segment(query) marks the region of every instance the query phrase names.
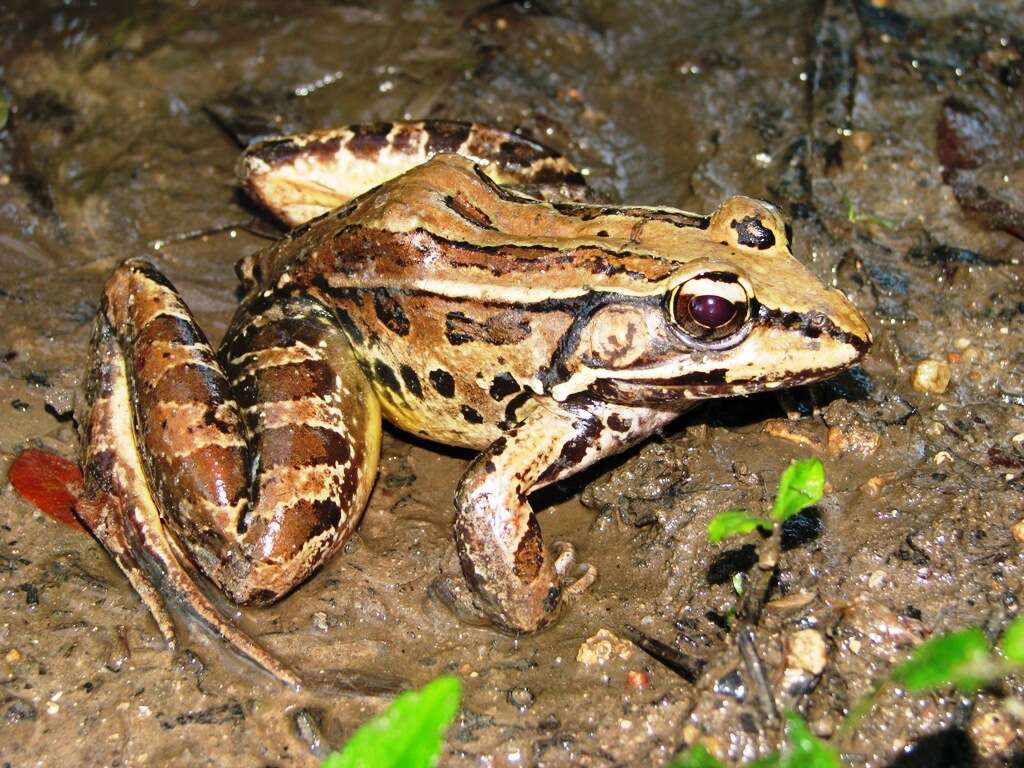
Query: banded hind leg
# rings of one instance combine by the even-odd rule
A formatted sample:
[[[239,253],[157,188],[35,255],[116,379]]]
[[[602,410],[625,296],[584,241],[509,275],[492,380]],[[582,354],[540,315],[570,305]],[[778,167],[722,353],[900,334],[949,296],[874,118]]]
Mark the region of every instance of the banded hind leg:
[[[573,201],[584,200],[588,192],[583,174],[558,152],[517,134],[484,125],[442,120],[359,124],[270,139],[253,144],[246,149],[238,165],[239,182],[251,197],[288,226],[294,227],[343,204],[443,152],[460,154],[476,162],[484,173],[499,185],[516,187],[545,198]]]
[[[170,644],[175,630],[163,602],[167,596],[181,601],[234,647],[288,683],[299,685],[300,677],[223,618],[197,585],[196,566],[235,601],[267,603],[288,592],[342,545],[356,523],[372,487],[379,453],[380,417],[377,404],[330,315],[317,304],[286,298],[239,314],[229,334],[227,350],[246,347],[228,363],[229,379],[178,293],[152,266],[139,260],[122,263],[107,283],[97,319],[82,422],[86,491],[78,513],[132,582]]]

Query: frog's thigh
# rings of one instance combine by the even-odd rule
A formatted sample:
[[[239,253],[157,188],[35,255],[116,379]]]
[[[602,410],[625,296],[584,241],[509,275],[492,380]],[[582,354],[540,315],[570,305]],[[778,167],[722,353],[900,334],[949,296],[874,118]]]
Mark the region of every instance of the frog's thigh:
[[[123,352],[107,316],[101,311],[95,327],[85,409],[81,419],[85,441],[83,462],[86,487],[77,510],[80,518],[110,553],[153,615],[168,642],[174,644],[174,627],[156,585],[142,564],[155,562],[162,572],[160,583],[163,590],[183,602],[228,643],[285,682],[297,686],[301,681],[293,671],[224,619],[196,585],[189,562],[180,552],[174,536],[165,526],[157,499],[153,496],[146,468],[135,436],[137,432],[128,369]]]
[[[377,473],[381,434],[380,406],[353,356],[350,346],[328,311],[314,301],[298,297],[281,297],[257,314],[241,309],[220,350],[247,427],[254,498],[238,525],[243,560],[224,572],[225,589],[239,602],[270,602],[298,584],[346,541],[362,514]]]
[[[481,605],[495,623],[513,631],[535,631],[555,617],[564,591],[554,560],[543,543],[540,529],[526,496],[533,491],[583,469],[604,456],[614,454],[641,439],[677,414],[643,409],[611,409],[605,405],[576,406],[546,402],[487,449],[470,466],[462,480],[456,498],[456,539],[463,570]]]

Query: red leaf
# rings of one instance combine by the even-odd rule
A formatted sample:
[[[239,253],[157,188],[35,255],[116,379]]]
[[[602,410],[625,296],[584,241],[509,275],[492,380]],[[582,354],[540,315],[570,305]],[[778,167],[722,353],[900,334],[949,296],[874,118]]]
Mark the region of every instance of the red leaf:
[[[73,511],[81,490],[82,474],[77,465],[55,454],[35,449],[27,449],[20,454],[10,468],[8,479],[18,495],[52,518],[68,526],[82,530],[82,526],[75,516]]]

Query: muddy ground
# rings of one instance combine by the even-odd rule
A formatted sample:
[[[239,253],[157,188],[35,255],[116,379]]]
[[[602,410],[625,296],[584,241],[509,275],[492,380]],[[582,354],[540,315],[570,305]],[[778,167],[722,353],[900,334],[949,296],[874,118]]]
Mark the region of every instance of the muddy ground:
[[[712,513],[737,506],[760,509],[789,459],[814,455],[825,461],[829,485],[824,501],[788,526],[777,587],[755,635],[769,687],[779,706],[800,709],[818,734],[831,736],[848,706],[916,643],[936,632],[979,624],[995,636],[1019,607],[1023,559],[1011,527],[1024,516],[1024,9],[1020,2],[468,2],[310,3],[299,12],[271,2],[65,3],[35,1],[0,6],[0,86],[11,106],[0,149],[0,474],[26,446],[76,456],[72,414],[101,283],[119,259],[146,254],[179,286],[214,340],[223,332],[235,300],[233,262],[266,242],[232,182],[238,135],[407,116],[472,119],[520,130],[570,154],[605,199],[709,210],[729,194],[744,193],[778,202],[793,223],[797,256],[848,293],[870,320],[877,342],[860,367],[817,390],[817,414],[805,389],[789,405],[806,416],[791,422],[771,396],[711,402],[647,446],[547,494],[541,522],[549,540],[570,539],[601,574],[593,590],[550,632],[517,640],[459,622],[428,595],[428,586],[452,561],[451,495],[467,456],[387,435],[381,475],[364,521],[347,549],[291,597],[273,608],[229,613],[316,683],[291,693],[184,620],[184,648],[171,655],[125,580],[93,539],[42,516],[5,486],[0,491],[0,757],[2,765],[310,765],[389,700],[374,685],[418,685],[443,672],[461,676],[465,701],[444,752],[444,766],[658,766],[683,744],[701,739],[724,758],[747,758],[773,747],[779,737],[725,621],[736,600],[731,577],[753,565],[756,535],[719,547],[708,544],[704,529]],[[1002,765],[1023,751],[1022,728],[987,695],[966,703],[951,695],[911,696],[890,692],[843,748],[854,765]],[[633,646],[601,667],[577,661],[579,646],[601,628],[626,638],[631,629],[662,644],[658,659]],[[824,654],[824,666],[793,651],[801,637]]]

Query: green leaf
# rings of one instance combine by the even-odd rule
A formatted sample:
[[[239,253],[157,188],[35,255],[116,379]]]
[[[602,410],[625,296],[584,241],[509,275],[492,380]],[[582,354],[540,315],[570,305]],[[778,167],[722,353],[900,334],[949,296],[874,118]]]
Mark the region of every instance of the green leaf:
[[[322,763],[321,768],[431,768],[436,764],[441,751],[443,736],[458,710],[461,694],[461,683],[456,677],[446,676],[435,679],[420,690],[403,693],[381,714],[360,727],[341,751],[330,754]]]
[[[733,510],[716,514],[708,524],[708,537],[710,542],[715,543],[732,536],[752,531],[759,527],[771,531],[772,525],[770,520],[752,515],[742,510]]]
[[[3,130],[6,126],[9,117],[10,107],[9,100],[6,93],[0,88],[0,130]]]
[[[773,752],[768,755],[758,758],[748,763],[744,764],[744,768],[780,768],[782,758],[779,753]]]
[[[735,592],[738,596],[742,596],[745,588],[745,574],[741,572],[736,572],[732,578],[732,585]]]
[[[890,674],[890,679],[906,688],[910,692],[916,693],[952,684],[962,691],[969,692],[977,689],[991,679],[995,670],[984,633],[977,627],[933,637],[913,650],[908,659],[895,667]]]
[[[1010,623],[1003,635],[1000,645],[1002,651],[1007,659],[1018,664],[1024,664],[1024,617],[1019,617]]]
[[[665,768],[725,768],[725,766],[713,756],[708,751],[702,744],[696,744],[688,749],[685,753],[676,756]]]
[[[785,521],[802,510],[818,502],[823,495],[825,478],[823,465],[819,459],[813,458],[795,461],[785,470],[780,480],[771,515],[774,520]]]
[[[780,768],[841,768],[837,749],[813,735],[804,719],[796,713],[789,712],[785,715],[787,723],[786,731],[787,743],[778,764]]]

